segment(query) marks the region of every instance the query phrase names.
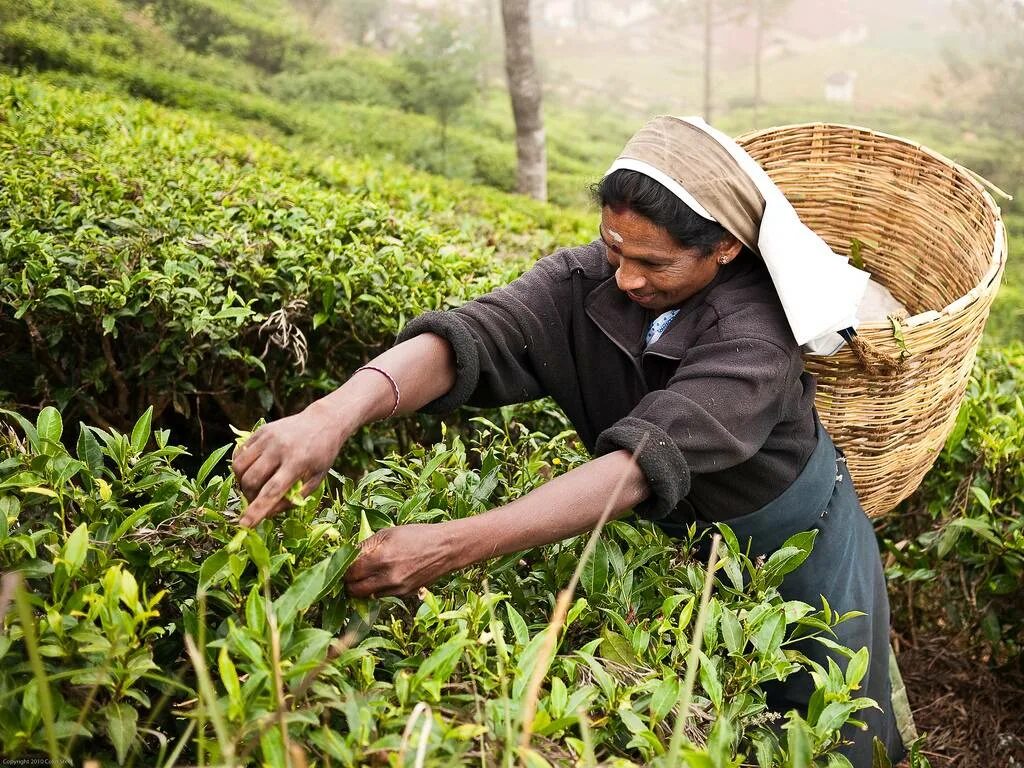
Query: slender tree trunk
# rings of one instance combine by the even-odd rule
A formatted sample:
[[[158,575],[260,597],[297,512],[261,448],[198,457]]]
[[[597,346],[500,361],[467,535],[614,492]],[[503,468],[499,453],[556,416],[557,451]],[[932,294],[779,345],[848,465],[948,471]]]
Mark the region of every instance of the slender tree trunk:
[[[759,114],[762,92],[762,74],[763,42],[765,27],[765,15],[764,0],[756,0],[756,21],[754,60],[754,81],[753,116],[754,128],[758,127]]]
[[[542,110],[541,86],[533,55],[529,9],[529,0],[502,0],[501,6],[504,27],[506,70],[516,129],[517,167],[517,191],[539,200],[547,200],[546,165],[546,149]]]
[[[590,5],[589,0],[574,0],[574,12],[575,24],[577,28],[581,28],[589,24],[590,20]]]
[[[706,122],[711,123],[712,117],[711,99],[712,95],[712,40],[713,18],[713,0],[705,0],[704,29],[704,69],[703,74],[704,80],[703,87],[703,115]]]

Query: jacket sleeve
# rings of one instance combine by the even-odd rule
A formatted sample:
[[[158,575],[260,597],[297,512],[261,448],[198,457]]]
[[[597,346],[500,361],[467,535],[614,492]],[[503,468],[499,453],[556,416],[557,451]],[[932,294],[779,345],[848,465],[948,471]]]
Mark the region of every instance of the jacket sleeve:
[[[689,494],[692,475],[719,471],[741,464],[759,451],[783,416],[788,386],[798,386],[802,365],[797,350],[788,350],[771,341],[752,337],[696,343],[687,353],[665,388],[648,393],[628,415],[603,431],[597,439],[596,453],[600,455],[624,448],[633,452],[642,444],[637,460],[648,480],[652,496],[635,510],[642,516],[654,520],[664,518]]]
[[[462,405],[490,407],[538,399],[548,394],[538,369],[549,367],[548,360],[557,359],[558,351],[567,348],[569,274],[565,259],[556,253],[542,259],[518,279],[454,310],[426,312],[410,321],[397,337],[399,343],[422,333],[434,333],[446,339],[454,351],[456,362],[456,380],[451,391],[421,409],[430,413],[447,413]]]

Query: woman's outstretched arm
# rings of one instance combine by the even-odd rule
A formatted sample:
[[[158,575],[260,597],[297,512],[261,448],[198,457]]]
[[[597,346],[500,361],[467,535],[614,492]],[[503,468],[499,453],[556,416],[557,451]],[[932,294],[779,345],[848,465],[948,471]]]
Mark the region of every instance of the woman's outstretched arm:
[[[610,504],[612,519],[621,517],[650,494],[646,478],[628,451],[620,450],[589,461],[506,505],[472,517],[432,524],[405,525],[381,530],[363,543],[361,555],[347,572],[345,578],[349,592],[356,597],[409,594],[450,572],[484,560],[561,540],[593,529]]]
[[[236,453],[232,465],[243,493],[250,503],[240,521],[243,526],[251,526],[289,506],[285,496],[297,481],[303,481],[303,494],[307,494],[322,481],[346,441],[363,425],[388,416],[395,406],[395,391],[388,377],[376,370],[362,369],[354,374],[334,392],[313,403],[300,413],[269,423],[257,431]],[[394,381],[400,393],[397,415],[413,412],[448,392],[454,384],[456,374],[454,354],[448,342],[433,333],[424,333],[395,346],[368,363],[385,371]]]

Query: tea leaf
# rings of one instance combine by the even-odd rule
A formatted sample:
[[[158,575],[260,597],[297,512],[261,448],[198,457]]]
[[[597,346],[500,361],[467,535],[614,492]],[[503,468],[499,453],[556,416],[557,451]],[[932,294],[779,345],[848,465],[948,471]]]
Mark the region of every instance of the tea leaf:
[[[785,726],[787,733],[787,745],[788,759],[786,763],[787,768],[811,768],[813,751],[812,741],[813,735],[806,722],[797,716],[789,721]]]
[[[342,543],[336,547],[329,560],[325,570],[324,581],[319,598],[326,595],[334,588],[357,557],[359,553],[358,548],[346,543]]]
[[[742,651],[744,642],[742,627],[738,618],[734,612],[729,608],[725,608],[722,613],[721,624],[723,638],[730,653],[737,654]]]
[[[609,569],[607,548],[602,540],[598,540],[592,556],[584,565],[580,580],[588,596],[592,597],[602,594],[606,587]]]
[[[509,624],[512,630],[516,643],[521,646],[525,646],[530,640],[528,627],[520,614],[510,603],[506,603],[505,607],[508,616]]]
[[[98,476],[103,469],[103,455],[102,450],[92,431],[84,424],[79,422],[80,431],[76,449],[77,458],[86,465],[94,476]]]
[[[27,419],[20,414],[16,412],[5,409],[0,409],[0,413],[14,419],[21,427],[31,447],[36,450],[40,450],[39,440],[39,436],[35,426]]]
[[[319,596],[323,588],[326,574],[331,558],[326,558],[299,575],[291,586],[279,597],[274,601],[273,605],[279,625],[284,627],[290,624],[297,614],[308,609]]]
[[[365,509],[360,511],[360,526],[357,538],[357,543],[364,541],[371,537],[374,533],[374,532],[367,518]]]
[[[679,695],[679,682],[675,678],[667,677],[660,681],[652,696],[650,705],[652,724],[664,720],[677,702]]]
[[[699,666],[699,677],[701,684],[711,701],[716,711],[720,710],[723,704],[724,688],[720,677],[717,663],[713,657],[709,657],[701,651]]]
[[[824,737],[840,728],[847,720],[852,713],[858,709],[856,702],[830,702],[822,711],[813,729],[819,736]]]
[[[107,731],[116,752],[118,765],[123,765],[134,742],[137,734],[137,726],[138,714],[134,707],[125,703],[109,704],[104,710],[107,720]]]
[[[132,430],[130,441],[130,445],[136,454],[141,453],[144,449],[151,435],[151,426],[153,414],[153,408],[151,405],[137,421]]]
[[[865,647],[859,650],[850,660],[847,667],[845,675],[846,686],[854,690],[858,688],[860,683],[867,671],[869,663],[868,649]]]
[[[856,238],[852,238],[850,246],[850,263],[856,268],[861,270],[865,269],[862,253],[863,242]]]
[[[549,696],[549,705],[553,716],[557,718],[566,713],[566,708],[568,704],[568,693],[565,685],[561,678],[554,676],[551,681],[551,686]]]
[[[226,576],[228,572],[228,563],[231,553],[225,549],[221,549],[208,557],[201,566],[199,572],[198,589],[201,593],[207,590]]]
[[[631,644],[625,637],[606,628],[602,634],[601,657],[626,666],[636,666],[638,661]]]
[[[69,536],[62,553],[62,559],[67,564],[69,576],[74,576],[84,563],[89,544],[87,523],[81,523]]]
[[[205,460],[196,474],[195,479],[196,485],[201,485],[206,479],[223,457],[233,446],[229,444],[217,449],[211,453],[209,457]]]
[[[36,428],[38,436],[42,439],[54,444],[59,444],[63,429],[61,416],[55,407],[49,406],[41,411],[37,417]]]
[[[228,653],[227,645],[221,647],[218,657],[218,670],[221,682],[228,694],[229,706],[229,718],[235,719],[243,715],[244,705],[237,671]]]

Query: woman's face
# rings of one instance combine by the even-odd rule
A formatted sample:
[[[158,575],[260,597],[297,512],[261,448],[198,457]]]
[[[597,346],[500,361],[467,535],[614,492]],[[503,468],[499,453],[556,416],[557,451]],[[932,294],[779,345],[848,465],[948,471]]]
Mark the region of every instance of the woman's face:
[[[737,255],[741,247],[735,238],[728,237],[711,256],[704,257],[698,248],[685,248],[678,245],[668,232],[644,217],[628,209],[616,211],[609,207],[603,207],[601,219],[601,237],[606,245],[609,263],[616,269],[615,276],[618,287],[633,301],[651,312],[660,313],[675,307],[704,288],[715,276],[720,265],[719,259],[726,259],[726,263]]]

